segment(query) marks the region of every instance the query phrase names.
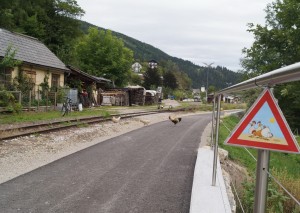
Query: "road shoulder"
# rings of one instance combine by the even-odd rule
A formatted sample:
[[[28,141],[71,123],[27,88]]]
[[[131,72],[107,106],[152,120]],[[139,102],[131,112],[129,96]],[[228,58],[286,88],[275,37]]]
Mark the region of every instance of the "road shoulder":
[[[213,159],[214,153],[209,145],[211,132],[211,123],[209,123],[205,129],[201,137],[200,146],[198,150],[197,158],[195,167],[193,185],[191,199],[190,209],[190,213],[228,213],[232,212],[222,172],[219,157],[217,161],[217,171],[216,186],[212,186]]]

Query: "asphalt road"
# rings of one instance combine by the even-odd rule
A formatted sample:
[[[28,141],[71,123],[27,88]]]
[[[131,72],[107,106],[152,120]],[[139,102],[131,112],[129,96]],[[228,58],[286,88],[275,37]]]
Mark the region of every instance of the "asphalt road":
[[[85,213],[89,212],[134,213],[140,212],[147,213],[166,212],[175,213],[189,212],[190,199],[192,186],[194,167],[201,135],[206,125],[212,119],[210,114],[184,117],[180,123],[175,126],[169,121],[147,126],[115,138],[103,142],[68,156],[21,176],[0,185],[0,212],[8,213],[13,212],[74,212]]]

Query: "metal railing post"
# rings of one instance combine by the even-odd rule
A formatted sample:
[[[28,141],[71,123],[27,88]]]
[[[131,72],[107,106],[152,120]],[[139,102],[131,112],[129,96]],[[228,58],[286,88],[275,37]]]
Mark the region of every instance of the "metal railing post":
[[[214,146],[213,142],[214,144],[214,138],[215,130],[214,126],[215,114],[215,97],[213,97],[213,102],[212,117],[212,123],[211,138],[211,148],[212,150]]]
[[[217,111],[216,126],[216,135],[215,139],[214,152],[213,167],[212,184],[212,186],[215,186],[216,184],[216,173],[217,167],[218,151],[218,143],[219,131],[220,115],[221,96],[221,94],[219,94],[218,97]]]

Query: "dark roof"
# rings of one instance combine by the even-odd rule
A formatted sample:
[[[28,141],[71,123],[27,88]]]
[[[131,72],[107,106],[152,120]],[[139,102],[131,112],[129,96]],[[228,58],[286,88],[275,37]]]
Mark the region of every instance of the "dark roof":
[[[157,61],[152,59],[152,60],[148,61],[148,63],[152,63],[150,62],[154,63],[158,63],[157,64],[159,63]]]
[[[66,71],[68,70],[63,62],[53,53],[41,42],[37,39],[32,37],[21,34],[8,31],[0,28],[0,57],[4,57],[8,47],[11,45],[13,50],[17,50],[16,51],[15,59],[19,60],[25,63],[33,64],[57,69],[61,70]]]
[[[108,83],[112,81],[110,80],[105,78],[99,77],[94,76],[89,74],[82,71],[77,68],[73,67],[69,65],[67,66],[71,71],[71,73],[76,74],[80,76],[84,76],[84,77],[96,82],[97,83],[101,83],[106,82]]]

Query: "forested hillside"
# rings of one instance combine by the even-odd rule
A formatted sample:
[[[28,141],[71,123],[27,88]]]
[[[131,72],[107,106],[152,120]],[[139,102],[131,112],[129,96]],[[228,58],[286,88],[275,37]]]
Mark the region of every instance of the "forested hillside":
[[[179,84],[177,88],[185,90],[191,88],[199,88],[206,85],[208,75],[208,85],[220,89],[238,82],[241,75],[222,67],[207,68],[203,66],[198,66],[189,61],[170,56],[159,49],[118,32],[106,33],[95,32],[88,35],[90,27],[98,27],[99,30],[105,30],[100,27],[94,26],[89,23],[78,20],[85,13],[76,1],[52,0],[41,0],[37,1],[29,0],[4,0],[0,2],[0,27],[9,30],[14,31],[34,37],[46,44],[64,63],[76,66],[91,74],[98,76],[106,75],[109,78],[114,80],[118,86],[133,82],[130,72],[131,62],[137,61],[143,63],[145,70],[147,66],[145,62],[153,59],[159,62],[160,66],[158,72],[162,76],[168,71],[173,71]],[[90,42],[97,45],[99,56],[93,55],[95,45],[89,45]],[[98,46],[105,45],[110,52],[106,52]],[[120,57],[112,57],[123,51],[125,54],[121,54]],[[126,61],[126,66],[120,63],[122,61]],[[95,59],[101,55],[101,60]],[[121,60],[122,55],[126,57]],[[118,75],[119,71],[123,75]],[[100,42],[104,39],[104,43]],[[115,51],[118,49],[122,51]],[[121,41],[116,40],[121,39]]]
[[[154,47],[150,45],[132,38],[120,33],[112,31],[113,35],[123,40],[126,47],[130,49],[134,52],[134,56],[135,60],[142,61],[148,61],[154,59],[160,63],[163,61],[171,61],[177,64],[179,70],[187,74],[192,81],[192,88],[199,88],[202,86],[206,87],[207,75],[208,72],[208,81],[210,86],[215,86],[215,88],[219,89],[227,87],[228,85],[232,85],[237,83],[241,81],[241,74],[229,70],[225,67],[220,67],[220,66],[209,68],[201,66],[196,65],[189,61],[174,57],[170,56],[159,49]],[[82,29],[86,34],[90,26],[96,27],[89,23],[82,21]],[[96,26],[100,29],[103,30],[103,28]]]

